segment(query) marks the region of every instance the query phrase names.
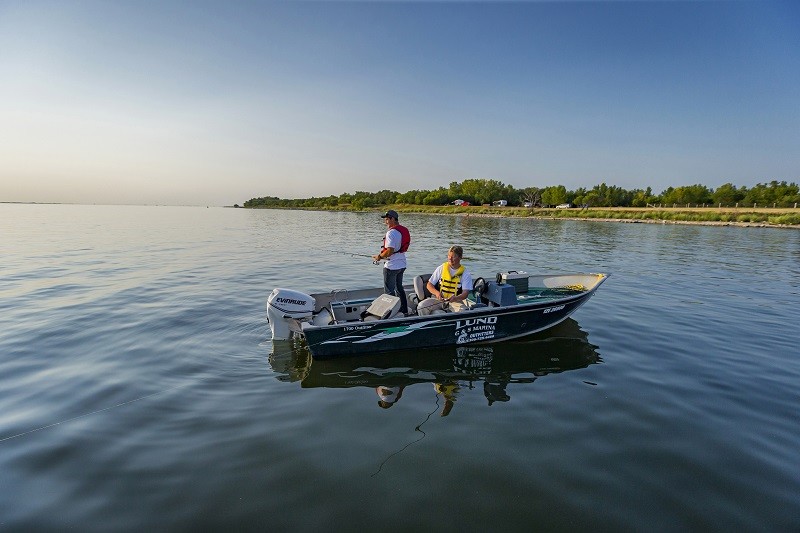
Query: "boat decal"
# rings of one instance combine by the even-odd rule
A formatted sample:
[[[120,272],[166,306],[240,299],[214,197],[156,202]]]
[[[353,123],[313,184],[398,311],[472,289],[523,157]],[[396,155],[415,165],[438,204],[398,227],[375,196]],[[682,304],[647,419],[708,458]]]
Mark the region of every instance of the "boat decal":
[[[415,332],[419,330],[426,329],[432,326],[439,325],[446,320],[434,320],[415,324],[398,326],[386,328],[382,331],[376,334],[358,341],[353,341],[353,343],[368,343],[377,342],[383,340],[401,337]]]
[[[374,325],[368,324],[367,325],[345,326],[343,327],[344,331],[357,331],[369,329],[374,327]]]
[[[321,342],[320,344],[359,343],[367,343],[392,338],[400,337],[412,333],[417,330],[424,329],[429,327],[447,321],[443,320],[436,320],[420,323],[402,326],[394,326],[382,329],[377,333],[371,336],[363,335],[345,335]],[[372,324],[370,327],[374,327]]]
[[[495,337],[498,316],[490,316],[468,319],[458,320],[455,328],[456,344],[461,344],[489,340]]]

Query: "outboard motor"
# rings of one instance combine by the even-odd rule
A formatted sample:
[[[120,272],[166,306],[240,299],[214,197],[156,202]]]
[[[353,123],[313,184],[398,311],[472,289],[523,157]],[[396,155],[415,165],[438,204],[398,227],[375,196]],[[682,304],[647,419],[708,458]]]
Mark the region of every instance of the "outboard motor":
[[[316,303],[313,297],[301,292],[287,289],[275,288],[269,296],[267,304],[267,313],[272,333],[273,340],[289,340],[293,332],[302,333],[301,323],[311,320]]]

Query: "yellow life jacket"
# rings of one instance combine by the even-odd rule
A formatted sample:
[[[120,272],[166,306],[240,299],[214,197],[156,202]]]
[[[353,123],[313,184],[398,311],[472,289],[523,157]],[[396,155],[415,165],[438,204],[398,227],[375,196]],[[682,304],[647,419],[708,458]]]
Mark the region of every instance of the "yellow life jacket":
[[[440,281],[440,291],[443,297],[450,297],[456,295],[460,286],[460,280],[465,268],[462,264],[451,278],[449,262],[444,262],[442,270],[442,275]]]

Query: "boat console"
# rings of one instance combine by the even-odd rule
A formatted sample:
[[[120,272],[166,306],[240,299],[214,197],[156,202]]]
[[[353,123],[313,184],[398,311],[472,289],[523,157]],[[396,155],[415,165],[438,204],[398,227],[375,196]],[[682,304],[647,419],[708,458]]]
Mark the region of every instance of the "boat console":
[[[517,292],[514,286],[509,284],[501,284],[494,282],[488,282],[486,285],[486,291],[481,297],[482,300],[491,307],[508,306],[515,305],[518,303],[517,298]]]

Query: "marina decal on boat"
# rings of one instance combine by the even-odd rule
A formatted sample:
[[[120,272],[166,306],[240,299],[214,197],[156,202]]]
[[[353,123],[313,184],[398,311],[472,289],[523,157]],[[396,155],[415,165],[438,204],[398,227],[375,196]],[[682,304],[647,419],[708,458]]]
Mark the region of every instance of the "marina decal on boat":
[[[495,338],[495,330],[498,317],[496,316],[461,320],[457,321],[455,333],[457,344],[461,344],[491,339]]]

